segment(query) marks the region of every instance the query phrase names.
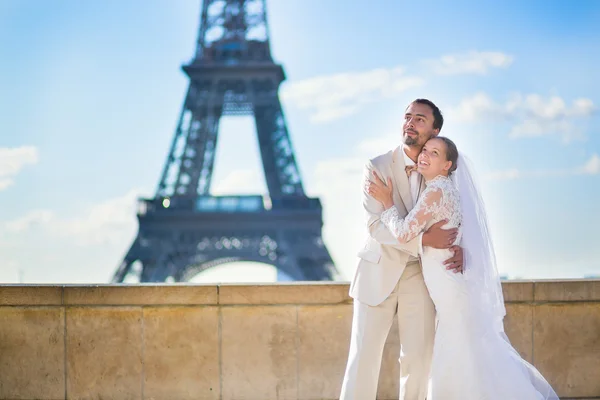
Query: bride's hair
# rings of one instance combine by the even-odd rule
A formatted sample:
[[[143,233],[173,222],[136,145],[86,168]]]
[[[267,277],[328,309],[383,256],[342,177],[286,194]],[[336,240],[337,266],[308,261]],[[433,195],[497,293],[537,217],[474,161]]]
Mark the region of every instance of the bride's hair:
[[[437,136],[436,139],[440,139],[445,143],[446,147],[446,160],[452,162],[452,166],[450,168],[448,172],[448,177],[455,171],[457,167],[458,157],[458,151],[456,146],[454,142],[448,138],[443,136]]]

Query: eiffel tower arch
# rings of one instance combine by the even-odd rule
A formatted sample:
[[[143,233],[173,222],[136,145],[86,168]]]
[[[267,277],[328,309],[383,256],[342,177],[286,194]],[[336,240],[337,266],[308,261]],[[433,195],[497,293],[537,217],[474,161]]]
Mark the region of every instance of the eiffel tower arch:
[[[209,268],[226,263],[240,261],[253,261],[272,265],[295,280],[333,280],[338,273],[322,238],[322,207],[318,198],[309,198],[305,194],[278,93],[280,85],[285,78],[283,67],[273,61],[270,49],[265,0],[204,0],[201,11],[201,20],[195,56],[191,62],[182,68],[189,78],[189,85],[172,143],[154,198],[140,199],[137,214],[139,227],[137,236],[111,280],[116,283],[122,282],[130,275],[135,275],[142,282],[187,282],[195,275]],[[234,196],[211,196],[210,191],[220,118],[233,115],[253,115],[268,195]]]

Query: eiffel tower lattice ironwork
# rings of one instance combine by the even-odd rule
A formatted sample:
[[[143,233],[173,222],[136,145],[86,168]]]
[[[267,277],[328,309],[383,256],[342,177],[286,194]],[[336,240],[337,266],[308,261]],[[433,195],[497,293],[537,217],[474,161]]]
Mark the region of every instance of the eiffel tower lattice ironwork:
[[[139,230],[137,236],[113,277],[112,282],[125,282],[131,274],[142,282],[188,281],[200,272],[216,265],[237,261],[251,261],[271,264],[294,280],[333,280],[337,272],[322,239],[322,208],[319,199],[306,197],[295,158],[278,94],[279,86],[285,78],[283,67],[273,61],[270,50],[265,0],[204,0],[201,11],[201,21],[195,58],[182,68],[191,80],[174,137],[155,197],[151,199],[140,199],[138,213]],[[269,196],[213,196],[209,194],[220,120],[223,115],[253,115]]]

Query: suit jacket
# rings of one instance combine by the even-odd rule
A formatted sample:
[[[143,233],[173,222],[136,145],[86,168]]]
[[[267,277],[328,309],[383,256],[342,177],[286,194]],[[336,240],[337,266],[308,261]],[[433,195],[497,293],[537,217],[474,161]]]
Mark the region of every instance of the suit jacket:
[[[422,234],[402,245],[381,222],[380,216],[383,211],[383,205],[368,194],[364,184],[362,196],[366,220],[366,225],[369,235],[363,247],[357,254],[360,259],[350,286],[350,296],[368,305],[376,306],[386,299],[393,290],[401,276],[405,268],[410,256],[418,257],[422,238]],[[393,200],[401,216],[405,217],[414,206],[411,194],[409,181],[405,171],[405,165],[402,145],[394,150],[379,156],[369,161],[364,168],[364,182],[375,180],[371,171],[375,171],[385,183],[389,176],[393,183]],[[420,194],[424,187],[424,180],[420,177]]]

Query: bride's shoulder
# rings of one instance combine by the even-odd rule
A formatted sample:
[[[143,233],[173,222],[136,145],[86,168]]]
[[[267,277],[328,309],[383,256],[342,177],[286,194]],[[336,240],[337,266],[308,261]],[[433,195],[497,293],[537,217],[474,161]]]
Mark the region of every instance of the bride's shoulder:
[[[427,183],[427,190],[431,192],[439,192],[442,194],[446,195],[450,193],[458,193],[457,187],[453,181],[448,177],[440,175],[433,179]]]
[[[428,182],[427,183],[427,187],[432,189],[436,188],[441,189],[445,189],[450,188],[454,186],[454,184],[450,178],[442,175],[439,175]]]

